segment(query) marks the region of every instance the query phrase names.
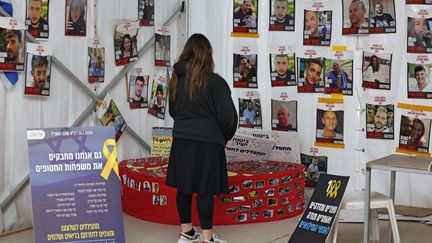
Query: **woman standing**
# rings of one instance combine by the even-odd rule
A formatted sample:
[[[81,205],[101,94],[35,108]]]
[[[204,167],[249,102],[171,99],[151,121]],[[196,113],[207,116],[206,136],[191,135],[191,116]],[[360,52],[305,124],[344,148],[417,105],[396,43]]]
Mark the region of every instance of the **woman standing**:
[[[178,242],[218,242],[222,243],[227,241],[217,239],[213,233],[213,222],[214,196],[223,193],[228,193],[228,180],[225,153],[224,149],[227,141],[231,139],[237,129],[237,113],[231,97],[231,92],[225,80],[214,72],[214,64],[212,56],[212,48],[207,38],[201,34],[194,34],[187,41],[183,51],[174,67],[174,72],[169,87],[169,113],[174,118],[173,139],[166,181],[167,185],[177,188],[176,202],[181,225],[181,232]],[[192,228],[191,213],[192,197],[193,193],[197,193],[197,209],[202,230],[202,237]]]

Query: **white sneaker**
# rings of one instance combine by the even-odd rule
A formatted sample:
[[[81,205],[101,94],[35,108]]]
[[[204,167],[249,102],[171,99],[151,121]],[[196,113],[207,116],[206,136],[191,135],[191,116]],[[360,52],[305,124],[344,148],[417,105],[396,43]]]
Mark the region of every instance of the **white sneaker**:
[[[227,241],[220,239],[219,239],[214,233],[212,237],[214,241],[202,241],[202,243],[227,243]]]
[[[201,237],[197,230],[194,227],[195,232],[196,233],[192,236],[189,235],[184,233],[180,233],[179,236],[178,243],[187,243],[200,242],[201,238]]]

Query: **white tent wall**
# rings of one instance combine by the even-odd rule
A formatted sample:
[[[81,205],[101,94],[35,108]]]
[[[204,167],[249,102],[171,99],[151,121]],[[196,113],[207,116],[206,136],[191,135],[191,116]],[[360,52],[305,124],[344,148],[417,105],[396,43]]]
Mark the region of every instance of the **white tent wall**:
[[[92,98],[56,65],[52,65],[51,80],[51,95],[47,97],[32,97],[24,95],[24,75],[20,74],[18,83],[13,87],[9,87],[2,76],[0,88],[0,114],[3,119],[0,120],[0,203],[4,200],[28,174],[28,157],[26,135],[26,128],[53,127],[70,127],[92,102]],[[124,21],[137,19],[137,0],[88,0],[87,27],[87,37],[64,37],[64,18],[65,0],[51,0],[49,9],[50,37],[46,43],[54,48],[54,56],[86,85],[98,95],[124,67],[116,67],[114,62],[113,41],[115,25]],[[165,121],[147,114],[147,109],[131,110],[127,102],[126,83],[123,77],[107,92],[115,101],[129,127],[130,127],[150,145],[151,130],[152,126],[172,126],[172,119],[168,117]],[[105,64],[105,82],[96,88],[87,83],[87,53],[88,39],[95,38],[94,27],[95,20],[97,27],[97,35],[102,42],[106,49]],[[29,185],[15,197],[13,202],[4,213],[4,218],[0,217],[0,221],[4,222],[4,229],[0,227],[0,232],[31,224],[31,202]],[[126,131],[118,142],[118,160],[148,156],[149,152]],[[155,0],[155,26],[162,26],[181,5],[181,0]],[[150,90],[154,71],[167,69],[154,67],[154,48],[152,47],[138,62],[130,65],[143,68],[145,74],[150,75]],[[171,34],[171,57],[172,61],[176,58],[180,44],[177,42],[180,23],[178,15],[168,26]],[[153,37],[155,27],[140,27],[138,35],[138,50]],[[13,0],[14,17],[24,20],[25,12],[25,0]],[[79,126],[89,126],[100,125],[93,111]]]

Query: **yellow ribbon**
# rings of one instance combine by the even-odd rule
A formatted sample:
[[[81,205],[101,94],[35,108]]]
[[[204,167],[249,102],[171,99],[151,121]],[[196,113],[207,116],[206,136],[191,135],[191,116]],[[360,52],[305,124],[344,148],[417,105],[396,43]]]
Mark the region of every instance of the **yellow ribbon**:
[[[114,139],[106,139],[103,145],[103,153],[107,161],[100,175],[107,181],[110,175],[112,169],[114,171],[119,179],[120,179],[119,173],[118,164],[116,160],[117,159],[116,142]],[[112,151],[110,152],[108,148],[109,145],[112,145],[113,147]]]

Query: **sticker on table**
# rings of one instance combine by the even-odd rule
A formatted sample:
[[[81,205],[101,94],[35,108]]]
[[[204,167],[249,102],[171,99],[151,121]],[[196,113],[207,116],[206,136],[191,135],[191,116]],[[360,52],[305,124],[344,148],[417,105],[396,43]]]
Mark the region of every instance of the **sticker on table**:
[[[264,210],[263,215],[264,218],[269,218],[273,217],[273,209],[269,210]]]
[[[237,222],[245,222],[247,219],[247,214],[241,214],[237,216],[236,219]]]
[[[259,219],[259,212],[250,212],[250,214],[249,215],[251,220],[255,220]]]
[[[252,202],[252,207],[256,208],[259,207],[263,207],[263,199],[257,199]]]
[[[228,208],[226,211],[227,214],[233,214],[238,212],[238,211],[237,207],[232,207],[234,208]]]

